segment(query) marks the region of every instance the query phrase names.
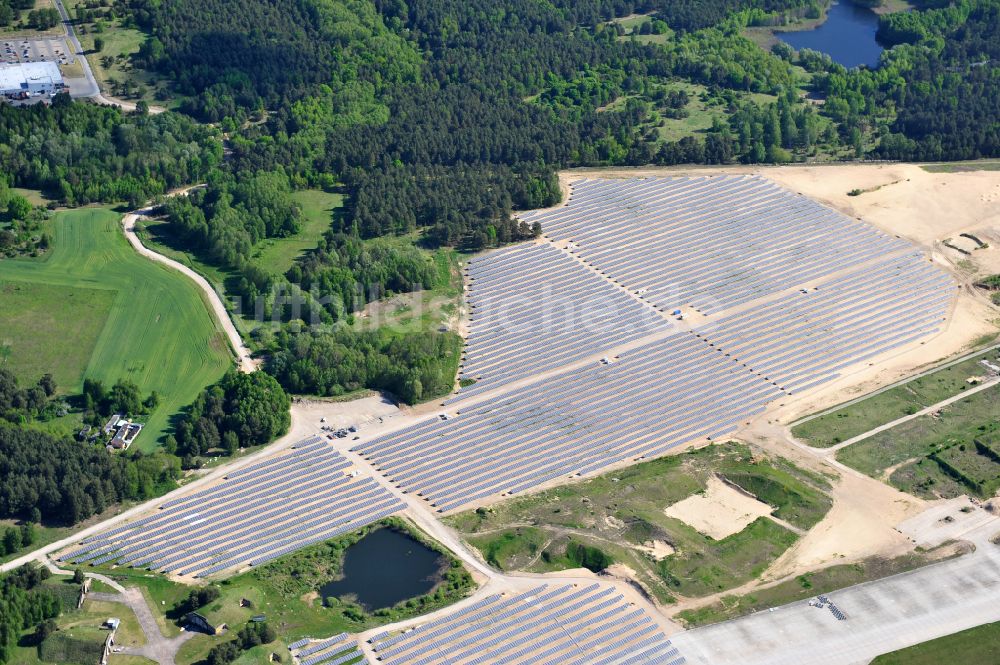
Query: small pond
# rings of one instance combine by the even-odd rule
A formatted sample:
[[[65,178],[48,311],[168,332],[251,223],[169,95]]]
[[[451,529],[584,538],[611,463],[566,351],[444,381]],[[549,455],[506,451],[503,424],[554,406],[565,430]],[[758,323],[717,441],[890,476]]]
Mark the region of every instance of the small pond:
[[[349,596],[368,612],[392,606],[407,599],[420,596],[432,591],[441,578],[441,574],[447,560],[440,554],[404,533],[388,528],[382,528],[372,532],[346,550],[343,568],[343,578],[326,584],[319,591],[321,598]]]
[[[807,48],[828,54],[836,62],[849,68],[865,65],[871,68],[877,67],[883,48],[875,39],[880,19],[872,10],[855,5],[847,0],[842,0],[830,7],[826,21],[813,30],[775,33],[777,37],[797,50]]]

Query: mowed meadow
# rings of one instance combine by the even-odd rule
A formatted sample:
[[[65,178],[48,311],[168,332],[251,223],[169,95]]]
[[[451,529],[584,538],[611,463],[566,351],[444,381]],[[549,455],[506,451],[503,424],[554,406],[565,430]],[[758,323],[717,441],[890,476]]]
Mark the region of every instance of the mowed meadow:
[[[98,379],[109,385],[122,378],[135,382],[144,396],[154,390],[161,398],[136,445],[145,450],[153,450],[170,425],[170,418],[195,399],[200,390],[219,379],[234,360],[226,341],[210,313],[200,291],[182,275],[138,255],[128,244],[120,227],[121,214],[105,208],[87,208],[58,213],[52,220],[53,249],[43,259],[14,259],[0,261],[0,319],[5,323],[0,333],[1,364],[15,372],[20,380],[35,382],[44,371],[54,373],[61,393],[79,393],[84,378]]]

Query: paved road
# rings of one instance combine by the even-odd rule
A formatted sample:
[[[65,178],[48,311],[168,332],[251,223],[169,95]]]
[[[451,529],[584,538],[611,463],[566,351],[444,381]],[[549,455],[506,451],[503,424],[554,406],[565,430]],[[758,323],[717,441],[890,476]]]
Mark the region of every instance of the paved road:
[[[82,88],[74,89],[70,94],[76,98],[88,98],[100,104],[115,105],[119,106],[126,111],[133,111],[137,108],[135,103],[107,97],[102,93],[98,82],[86,57],[85,52],[77,36],[70,16],[61,0],[55,0],[56,7],[60,14],[66,37],[67,48],[72,51],[80,63],[84,73],[85,83]],[[150,106],[149,113],[156,114],[165,111],[162,107]]]
[[[675,634],[670,638],[692,665],[864,665],[878,655],[990,622],[1000,621],[1000,547],[988,541],[1000,528],[1000,522],[995,519],[966,537],[977,545],[975,553],[892,577],[830,593],[829,597],[849,618],[839,622],[828,609],[819,609],[800,602],[724,623]]]
[[[84,54],[84,50],[77,36],[70,16],[63,4],[62,0],[55,0],[56,7],[60,14],[66,34],[67,47],[72,51],[81,65],[86,79],[86,84],[83,88],[72,91],[74,97],[92,98],[101,103],[110,103],[102,97],[99,86],[91,68]]]

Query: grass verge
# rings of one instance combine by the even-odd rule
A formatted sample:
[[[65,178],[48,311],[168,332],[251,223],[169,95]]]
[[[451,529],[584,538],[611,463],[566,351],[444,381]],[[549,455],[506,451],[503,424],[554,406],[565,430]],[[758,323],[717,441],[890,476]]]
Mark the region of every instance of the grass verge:
[[[969,493],[985,499],[991,497],[1000,487],[1000,422],[995,415],[1000,412],[1000,387],[992,387],[955,402],[934,413],[910,420],[838,451],[837,460],[870,476],[883,480],[904,491],[926,499],[949,498]]]
[[[965,665],[995,665],[1000,649],[1000,622],[980,626],[877,657],[870,665],[937,665],[950,662]]]
[[[966,378],[984,375],[985,369],[979,362],[984,359],[996,362],[1000,359],[1000,350],[992,350],[975,356],[965,361],[933,372],[839,409],[806,421],[792,428],[792,435],[814,447],[829,447],[864,433],[884,424],[916,412],[960,393],[969,387]]]

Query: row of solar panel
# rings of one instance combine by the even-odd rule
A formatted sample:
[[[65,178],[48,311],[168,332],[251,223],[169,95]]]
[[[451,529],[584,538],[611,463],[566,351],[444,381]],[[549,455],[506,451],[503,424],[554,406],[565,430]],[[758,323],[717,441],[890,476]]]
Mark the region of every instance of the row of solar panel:
[[[370,478],[357,478],[343,471],[351,463],[319,439],[311,439],[289,452],[235,473],[215,487],[198,492],[195,502],[188,498],[172,501],[157,514],[101,534],[63,558],[68,561],[97,565],[114,562],[187,575],[204,576],[245,565],[262,563],[311,543],[368,524],[404,508],[402,503]]]
[[[510,597],[493,595],[469,607],[405,633],[389,637],[384,634],[370,640],[379,660],[389,665],[432,665],[461,662],[465,665],[484,665],[496,663],[568,663],[594,665],[598,663],[683,663],[682,659],[658,626],[644,611],[633,606],[614,588],[596,583],[583,588],[574,585],[544,586]]]
[[[596,363],[464,409],[448,421],[428,421],[359,445],[357,449],[383,473],[406,489],[424,496],[442,512],[488,496],[522,491],[552,479],[590,472],[624,460],[661,454],[672,447],[698,438],[724,434],[732,425],[761,411],[766,403],[780,394],[779,388],[718,353],[691,333],[681,333],[625,353],[609,365]]]
[[[885,253],[902,249],[905,244],[760,178],[734,177],[622,181],[608,180],[580,183],[588,198],[574,197],[570,204],[557,210],[525,215],[526,220],[541,221],[547,237],[573,241],[573,252],[632,290],[649,289],[643,296],[661,309],[693,306],[711,314],[834,272]],[[629,195],[609,204],[624,189]]]
[[[471,261],[469,268],[471,283],[468,299],[472,314],[462,371],[463,378],[474,378],[478,381],[466,395],[497,387],[521,377],[527,364],[537,372],[549,370],[667,329],[669,325],[652,310],[593,273],[565,253],[547,244],[523,246]]]

